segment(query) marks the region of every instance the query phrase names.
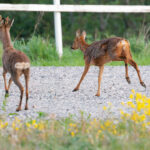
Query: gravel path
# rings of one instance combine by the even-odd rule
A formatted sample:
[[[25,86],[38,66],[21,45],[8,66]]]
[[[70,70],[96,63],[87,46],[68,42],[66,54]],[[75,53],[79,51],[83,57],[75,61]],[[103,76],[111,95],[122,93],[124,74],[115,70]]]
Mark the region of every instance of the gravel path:
[[[18,117],[25,120],[28,116],[34,118],[38,116],[38,112],[45,112],[49,114],[55,114],[58,118],[67,116],[70,114],[74,114],[79,115],[80,110],[92,115],[92,117],[104,117],[105,115],[103,110],[103,106],[107,106],[108,102],[111,102],[113,106],[113,110],[114,114],[118,114],[118,110],[122,107],[120,103],[123,101],[125,102],[129,101],[129,96],[131,92],[131,89],[135,89],[136,92],[140,92],[150,97],[150,66],[146,66],[140,67],[141,75],[143,80],[147,86],[147,91],[140,85],[135,69],[129,66],[129,74],[131,81],[130,85],[126,82],[125,77],[125,70],[124,66],[118,66],[112,67],[107,65],[104,69],[103,77],[101,85],[101,97],[96,97],[95,95],[97,91],[97,87],[98,67],[91,67],[80,87],[80,90],[76,92],[72,92],[79,80],[83,71],[83,67],[32,67],[31,70],[30,86],[29,91],[29,110],[27,111],[24,110],[25,100],[25,96],[23,100],[22,111],[18,112]],[[16,113],[16,108],[19,102],[19,97],[20,93],[19,90],[14,83],[11,86],[10,91],[10,95],[7,99],[7,102],[4,110],[3,105],[4,107],[3,99],[4,101],[4,84],[2,74],[2,68],[0,68],[0,116],[7,116],[7,118],[11,118],[15,117],[9,113]],[[24,82],[23,76],[21,79]]]

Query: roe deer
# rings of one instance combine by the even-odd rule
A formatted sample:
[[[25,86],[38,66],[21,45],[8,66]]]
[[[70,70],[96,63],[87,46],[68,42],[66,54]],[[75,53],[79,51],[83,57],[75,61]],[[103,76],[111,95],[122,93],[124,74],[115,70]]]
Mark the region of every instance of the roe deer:
[[[29,80],[30,64],[29,58],[22,52],[15,49],[14,48],[12,44],[11,45],[10,29],[14,21],[15,20],[10,20],[8,16],[5,20],[1,15],[0,18],[0,40],[2,41],[3,45],[3,54],[2,58],[3,68],[3,75],[5,87],[5,91],[7,95],[9,93],[9,89],[12,82],[13,80],[18,87],[20,91],[20,100],[18,108],[17,107],[16,111],[20,111],[21,109],[22,100],[24,91],[24,89],[22,85],[19,80],[19,77],[23,74],[24,74],[26,87],[26,101],[25,110],[29,109],[28,108],[28,84]],[[9,80],[9,84],[7,88],[6,77],[6,73],[9,72],[11,76]]]
[[[90,45],[85,42],[86,33],[84,30],[81,35],[79,30],[77,30],[75,39],[71,48],[74,50],[79,49],[84,53],[85,66],[84,71],[79,82],[76,87],[73,91],[75,91],[79,90],[80,85],[85,76],[89,69],[90,65],[100,66],[99,67],[98,86],[98,90],[96,96],[100,96],[100,87],[102,76],[102,75],[104,68],[104,64],[109,62],[112,61],[124,61],[125,63],[126,79],[129,84],[130,84],[130,79],[128,75],[128,63],[134,67],[136,69],[139,79],[141,85],[146,88],[146,86],[142,80],[140,74],[140,72],[136,63],[132,58],[131,52],[130,50],[130,46],[129,42],[125,39],[124,38],[116,37],[105,39],[100,41],[94,42],[91,44]]]

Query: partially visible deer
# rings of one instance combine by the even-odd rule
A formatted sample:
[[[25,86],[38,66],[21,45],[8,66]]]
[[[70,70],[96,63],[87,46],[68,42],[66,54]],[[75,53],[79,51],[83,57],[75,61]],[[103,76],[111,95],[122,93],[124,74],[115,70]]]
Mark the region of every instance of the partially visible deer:
[[[104,64],[109,62],[112,61],[124,61],[126,74],[125,76],[128,83],[131,84],[130,79],[128,75],[128,63],[134,67],[136,69],[139,79],[141,85],[146,88],[146,86],[144,82],[142,80],[140,74],[140,72],[136,63],[132,58],[131,52],[130,50],[130,46],[129,42],[125,39],[124,38],[116,37],[105,39],[100,41],[94,42],[91,44],[90,45],[85,42],[86,33],[84,30],[81,35],[79,30],[76,31],[76,36],[74,40],[73,44],[71,48],[74,50],[79,49],[84,53],[85,66],[84,71],[79,82],[76,87],[73,91],[75,91],[79,90],[80,85],[85,76],[88,71],[90,67],[90,65],[94,65],[99,67],[98,86],[98,90],[96,96],[100,96],[100,86],[103,72],[104,68]]]
[[[5,20],[1,15],[0,18],[0,40],[2,41],[3,45],[3,54],[2,58],[3,68],[3,75],[5,87],[5,91],[7,95],[9,93],[9,89],[12,82],[13,80],[18,87],[20,91],[20,100],[18,108],[17,107],[16,111],[20,111],[21,109],[22,100],[24,91],[24,89],[20,81],[19,82],[19,77],[23,74],[24,74],[26,87],[26,101],[25,110],[29,109],[28,108],[28,86],[29,80],[30,66],[30,62],[28,57],[22,52],[15,49],[14,48],[11,42],[10,31],[10,29],[14,21],[15,20],[10,20],[8,16]],[[10,73],[11,77],[10,77],[8,86],[7,88],[6,78],[6,74],[7,72]]]

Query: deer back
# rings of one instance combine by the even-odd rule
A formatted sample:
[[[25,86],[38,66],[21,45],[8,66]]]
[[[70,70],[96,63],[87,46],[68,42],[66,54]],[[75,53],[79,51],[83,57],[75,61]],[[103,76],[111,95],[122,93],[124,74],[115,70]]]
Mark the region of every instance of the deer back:
[[[84,56],[88,58],[88,62],[89,62],[93,59],[96,59],[102,56],[105,56],[106,54],[111,55],[112,51],[116,48],[118,42],[124,39],[119,37],[113,37],[115,38],[110,38],[95,42],[94,42],[88,47],[87,48],[84,54]]]

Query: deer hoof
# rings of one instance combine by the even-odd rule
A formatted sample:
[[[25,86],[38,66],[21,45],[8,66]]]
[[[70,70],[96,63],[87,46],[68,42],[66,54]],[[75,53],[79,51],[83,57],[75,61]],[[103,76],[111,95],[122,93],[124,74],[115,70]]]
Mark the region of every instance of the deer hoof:
[[[9,95],[9,93],[7,89],[5,92],[5,97],[8,97]]]
[[[98,92],[95,96],[99,97],[100,95]]]
[[[28,110],[28,107],[25,107],[25,110]]]
[[[20,109],[22,108],[17,108],[16,110],[17,112],[22,110]]]
[[[146,88],[146,86],[144,82],[140,82],[141,85],[145,88]]]
[[[78,91],[80,89],[75,88],[72,92]]]
[[[131,84],[130,78],[128,77],[126,77],[126,79],[129,85],[130,84]]]

